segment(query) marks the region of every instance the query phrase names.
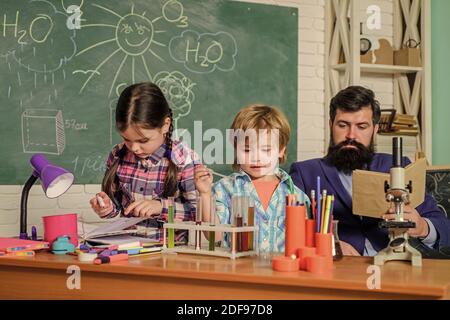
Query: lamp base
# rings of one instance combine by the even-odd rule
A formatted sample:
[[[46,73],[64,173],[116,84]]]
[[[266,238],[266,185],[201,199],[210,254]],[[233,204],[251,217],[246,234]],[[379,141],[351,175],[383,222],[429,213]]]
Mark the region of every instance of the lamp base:
[[[21,232],[19,236],[20,239],[24,240],[28,240],[28,236],[26,232],[24,233]]]

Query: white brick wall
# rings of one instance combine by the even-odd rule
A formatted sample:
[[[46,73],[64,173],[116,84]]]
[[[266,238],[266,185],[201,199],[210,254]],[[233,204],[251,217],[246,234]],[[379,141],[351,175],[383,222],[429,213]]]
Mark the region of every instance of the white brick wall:
[[[100,185],[74,185],[63,195],[56,199],[48,199],[45,195],[39,183],[36,183],[30,191],[28,201],[28,233],[33,225],[37,227],[39,236],[43,234],[42,217],[48,215],[72,213],[76,213],[87,222],[102,222],[90,208],[89,201],[96,193],[100,191]],[[0,187],[0,236],[18,236],[20,225],[20,202],[22,187],[17,185],[9,186],[4,185]]]
[[[324,27],[325,21],[325,0],[247,0],[247,2],[260,3],[295,7],[299,7],[299,49],[298,134],[298,146],[297,159],[302,160],[324,156],[324,106],[325,102],[324,95],[324,67],[325,35]],[[101,187],[97,185],[75,185],[64,195],[57,199],[48,199],[43,195],[41,187],[37,185],[32,188],[29,200],[28,216],[29,225],[35,224],[38,228],[38,233],[42,235],[41,217],[52,214],[77,213],[87,221],[93,222],[100,221],[90,209],[88,201]],[[20,186],[0,186],[0,236],[13,236],[18,235],[19,227]],[[384,77],[362,77],[362,84],[375,90],[384,107],[392,104],[392,79]],[[377,0],[382,10],[383,29],[374,34],[392,39],[392,0]],[[364,0],[361,9],[374,2],[370,0]]]

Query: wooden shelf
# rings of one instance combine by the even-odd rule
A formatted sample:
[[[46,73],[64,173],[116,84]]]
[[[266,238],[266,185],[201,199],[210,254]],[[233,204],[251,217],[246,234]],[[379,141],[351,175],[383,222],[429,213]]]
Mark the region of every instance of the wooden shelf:
[[[325,100],[328,101],[341,90],[349,86],[367,84],[367,79],[362,82],[361,78],[362,74],[367,78],[377,75],[392,78],[393,88],[393,107],[400,113],[412,115],[420,119],[419,123],[420,133],[416,140],[417,149],[425,154],[428,160],[432,162],[432,132],[431,128],[432,120],[431,105],[431,48],[430,44],[431,16],[431,0],[392,0],[393,7],[392,24],[393,37],[389,39],[393,48],[401,48],[407,39],[414,39],[420,43],[422,65],[418,67],[361,63],[360,52],[361,26],[360,22],[365,19],[363,7],[360,0],[334,0],[325,2],[325,37],[326,41],[325,50]],[[328,106],[325,104],[325,123],[328,123]],[[324,136],[330,137],[328,125]],[[328,137],[325,141],[325,150],[327,147]]]
[[[422,71],[424,69],[421,67],[413,67],[403,66],[389,65],[371,64],[367,64],[361,63],[360,65],[362,73],[379,73],[386,74],[409,73],[414,73]],[[339,71],[345,71],[347,67],[346,63],[335,65],[330,68]]]

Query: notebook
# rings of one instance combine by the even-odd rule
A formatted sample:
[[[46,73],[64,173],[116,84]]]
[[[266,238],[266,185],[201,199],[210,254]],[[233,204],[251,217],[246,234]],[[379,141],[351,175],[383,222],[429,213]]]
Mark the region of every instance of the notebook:
[[[49,242],[28,240],[12,238],[4,238],[0,237],[0,252],[4,253],[8,253],[20,251],[25,251],[45,249],[49,248]]]
[[[16,251],[12,252],[0,252],[0,257],[30,257],[35,256],[35,251]]]
[[[123,235],[119,235],[103,237],[92,238],[86,241],[92,244],[97,245],[97,244],[104,245],[121,245],[126,244],[130,246],[137,245],[137,246],[144,245],[159,245],[160,243],[159,241],[150,239],[149,238],[141,237],[130,235],[125,234],[125,235],[121,234]]]
[[[89,224],[82,221],[78,221],[78,235],[81,241],[86,241],[98,238],[106,237],[108,236],[123,235],[132,233],[136,233],[136,229],[128,229],[149,218],[147,217],[132,217],[130,218],[120,218],[112,222],[108,223],[104,223],[99,226],[98,224]]]

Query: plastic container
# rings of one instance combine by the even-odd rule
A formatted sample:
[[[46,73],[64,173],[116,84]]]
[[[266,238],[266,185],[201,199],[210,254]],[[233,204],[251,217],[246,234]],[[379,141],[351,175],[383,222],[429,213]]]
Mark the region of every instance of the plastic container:
[[[69,214],[46,216],[42,217],[43,221],[44,229],[44,240],[50,243],[50,248],[53,243],[58,237],[66,235],[70,237],[70,241],[76,248],[78,245],[78,241],[77,218],[77,214],[73,213],[74,214]]]
[[[333,242],[332,234],[328,233],[326,234],[320,233],[316,233],[315,236],[316,251],[318,255],[327,256],[328,256],[332,257],[333,253],[332,252]]]
[[[305,234],[306,206],[286,206],[285,241],[285,256],[290,257],[297,254],[297,249],[300,248],[305,247]]]
[[[284,256],[274,256],[272,260],[272,266],[273,270],[281,272],[295,272],[299,271],[299,264],[300,260],[297,258],[290,257]]]
[[[299,264],[300,270],[306,270],[306,258],[312,256],[316,255],[316,248],[314,247],[305,247],[297,249],[297,257],[298,257],[300,261],[300,266]]]
[[[306,267],[307,271],[316,274],[328,274],[332,272],[332,256],[325,256],[316,255],[312,256],[306,257]]]
[[[308,219],[306,222],[305,229],[306,227],[306,239],[305,239],[307,248],[308,247],[315,247],[315,236],[316,220]]]

